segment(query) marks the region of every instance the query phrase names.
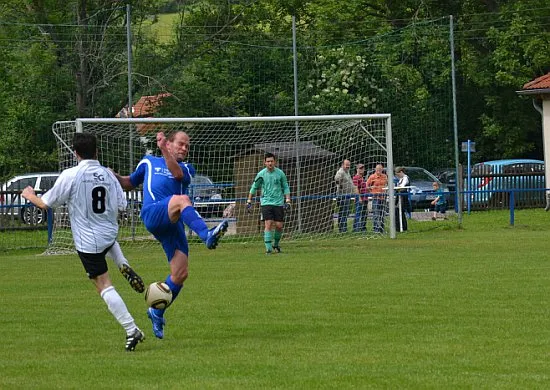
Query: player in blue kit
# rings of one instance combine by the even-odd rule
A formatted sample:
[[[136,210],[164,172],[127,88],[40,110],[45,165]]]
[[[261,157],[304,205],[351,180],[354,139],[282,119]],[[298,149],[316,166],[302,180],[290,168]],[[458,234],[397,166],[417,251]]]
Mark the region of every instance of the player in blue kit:
[[[227,230],[229,224],[225,219],[213,229],[209,229],[203,219],[193,207],[191,200],[187,195],[187,189],[191,182],[191,177],[195,176],[195,169],[191,164],[184,162],[189,150],[190,140],[188,135],[183,130],[174,133],[167,138],[161,131],[157,135],[157,144],[162,153],[162,157],[146,156],[139,162],[135,171],[129,176],[115,175],[124,189],[132,189],[143,183],[143,206],[141,212],[141,217],[147,230],[161,243],[167,257],[170,267],[170,272],[165,281],[172,291],[173,296],[172,303],[179,294],[188,275],[188,243],[186,238],[184,224],[190,227],[205,243],[210,250],[216,248],[219,240]],[[165,322],[164,315],[165,309],[157,309],[149,308],[147,314],[152,321],[153,331],[156,337],[162,339]]]

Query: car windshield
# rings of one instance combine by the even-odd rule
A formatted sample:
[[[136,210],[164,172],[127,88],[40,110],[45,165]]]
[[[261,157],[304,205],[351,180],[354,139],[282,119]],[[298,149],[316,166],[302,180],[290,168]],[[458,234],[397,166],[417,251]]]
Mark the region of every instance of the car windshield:
[[[30,177],[28,178],[23,178],[19,180],[14,181],[7,186],[6,190],[9,191],[20,191],[24,189],[25,187],[29,186],[34,187],[36,183],[37,179],[36,177]]]
[[[544,174],[544,164],[528,163],[520,163],[516,164],[513,164],[503,167],[503,173],[508,174],[518,174],[535,173]]]
[[[59,176],[45,176],[41,178],[40,186],[40,190],[45,191],[46,191],[52,188],[54,184],[58,177]]]
[[[192,177],[192,184],[195,185],[199,186],[206,185],[211,185],[213,184],[211,180],[208,177],[200,175],[196,175],[193,179]]]
[[[405,171],[408,176],[409,176],[411,182],[413,183],[418,181],[422,181],[433,182],[438,181],[438,179],[427,171],[420,169],[409,169]]]

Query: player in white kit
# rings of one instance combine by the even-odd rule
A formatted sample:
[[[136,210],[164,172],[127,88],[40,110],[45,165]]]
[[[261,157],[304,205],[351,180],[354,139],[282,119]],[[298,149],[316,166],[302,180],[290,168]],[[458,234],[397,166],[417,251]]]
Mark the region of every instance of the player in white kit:
[[[126,209],[126,198],[118,181],[111,171],[101,165],[97,159],[97,144],[95,136],[89,133],[76,133],[73,139],[73,147],[78,160],[78,165],[63,171],[52,188],[40,198],[35,193],[32,187],[26,187],[21,195],[41,209],[67,204],[74,244],[86,272],[110,311],[126,332],[126,351],[133,351],[138,343],[144,341],[145,335],[136,325],[124,302],[112,284],[107,269],[106,254],[120,262],[124,258],[116,240],[118,233],[118,211]],[[141,289],[143,292],[143,281],[138,277],[141,282]]]

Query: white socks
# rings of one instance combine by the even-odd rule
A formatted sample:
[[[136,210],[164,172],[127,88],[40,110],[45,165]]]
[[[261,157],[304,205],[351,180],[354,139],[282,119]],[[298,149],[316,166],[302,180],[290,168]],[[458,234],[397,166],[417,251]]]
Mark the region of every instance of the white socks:
[[[119,241],[115,241],[115,242],[109,250],[106,255],[111,258],[112,258],[115,263],[119,269],[125,264],[127,265],[129,264],[122,251],[118,242]]]
[[[123,300],[115,289],[113,285],[104,289],[100,294],[102,298],[106,303],[109,310],[125,330],[127,335],[131,335],[137,327]]]

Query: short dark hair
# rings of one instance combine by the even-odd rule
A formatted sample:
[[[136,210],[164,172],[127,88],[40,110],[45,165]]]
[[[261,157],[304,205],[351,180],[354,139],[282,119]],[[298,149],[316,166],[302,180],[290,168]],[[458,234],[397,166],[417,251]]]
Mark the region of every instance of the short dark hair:
[[[274,154],[269,152],[266,152],[264,156],[264,161],[268,159],[269,158],[274,158],[276,161],[276,158]]]
[[[73,140],[73,150],[83,159],[93,159],[96,157],[97,149],[97,144],[96,135],[89,133],[75,133]]]
[[[181,133],[188,134],[184,131],[182,130],[178,130],[176,131],[168,132],[167,134],[165,133],[166,138],[169,142],[173,142],[177,134]]]

